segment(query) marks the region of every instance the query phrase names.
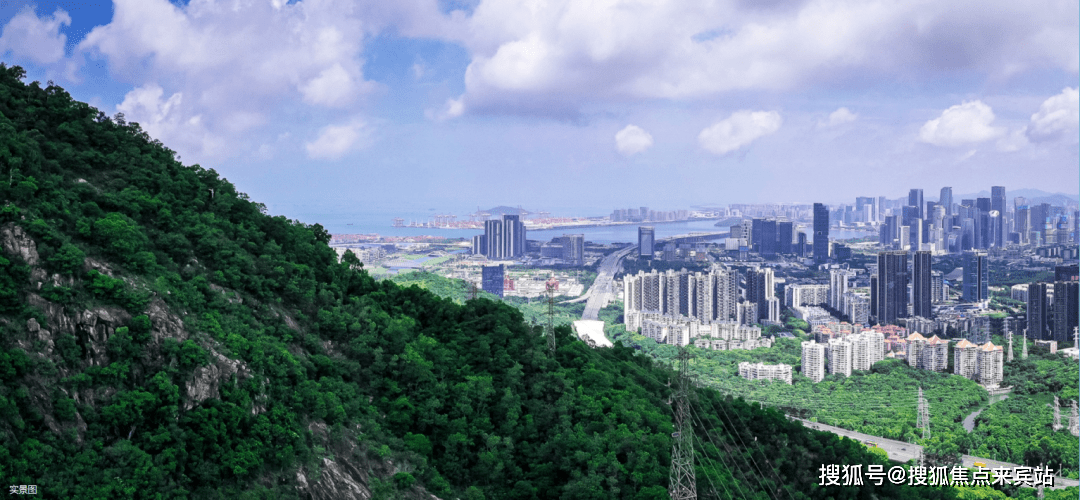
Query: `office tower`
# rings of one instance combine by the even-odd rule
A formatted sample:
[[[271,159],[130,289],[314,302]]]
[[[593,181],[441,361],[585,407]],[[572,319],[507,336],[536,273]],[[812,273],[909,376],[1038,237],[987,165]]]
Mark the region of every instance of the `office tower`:
[[[917,207],[919,214],[918,212],[917,218],[925,218],[925,208],[922,189],[912,189],[909,191],[908,202],[908,206],[912,206]]]
[[[1080,265],[1074,263],[1074,264],[1055,266],[1055,281],[1078,281],[1080,278]]]
[[[845,339],[834,338],[828,340],[829,358],[829,374],[841,374],[845,376],[850,376],[852,369],[852,343]]]
[[[561,258],[572,265],[579,266],[584,264],[584,234],[570,234],[557,238],[558,243],[562,245],[563,249]]]
[[[761,228],[760,244],[759,253],[766,256],[772,256],[776,254],[778,246],[777,231],[777,223],[775,219],[767,219],[762,221]]]
[[[876,209],[878,218],[877,221],[881,221],[884,220],[886,207],[886,197],[882,196],[877,197]]]
[[[487,239],[485,235],[475,235],[472,239],[472,255],[487,255]]]
[[[979,251],[969,251],[964,253],[963,270],[963,275],[962,300],[965,302],[982,302],[989,299],[988,290],[988,286],[987,253]]]
[[[813,253],[815,261],[822,262],[828,261],[829,243],[829,214],[828,209],[823,203],[814,203],[813,208]]]
[[[881,244],[886,247],[896,250],[901,249],[899,248],[900,230],[901,225],[900,217],[896,215],[886,216],[882,227],[881,240]]]
[[[1037,283],[1032,283],[1028,286],[1027,317],[1027,337],[1033,340],[1052,340],[1052,332],[1050,318],[1051,307],[1048,298],[1048,293],[1051,285],[1039,282]]]
[[[939,204],[944,207],[946,215],[951,215],[954,213],[952,207],[953,202],[952,189],[951,187],[942,187],[940,193]]]
[[[824,377],[825,373],[824,366],[826,345],[810,341],[805,341],[801,343],[801,366],[800,370],[802,375],[810,379],[814,382],[820,382]]]
[[[916,220],[921,218],[920,213],[920,208],[915,206],[909,206],[911,205],[902,207],[902,217],[901,221],[902,225],[906,226],[910,226],[912,221]]]
[[[909,225],[909,233],[908,240],[912,251],[920,250],[923,239],[923,219],[913,219]]]
[[[877,308],[876,314],[878,324],[896,324],[897,318],[907,317],[908,294],[907,290],[908,280],[907,252],[901,251],[879,253],[878,260],[876,304]]]
[[[912,286],[913,284],[913,315],[919,317],[928,318],[932,318],[932,310],[931,306],[932,300],[931,265],[932,261],[930,251],[919,251],[914,254]]]
[[[751,250],[762,254],[763,240],[763,225],[766,219],[760,218],[754,218],[751,222],[751,227],[750,238],[748,241]]]
[[[1000,231],[1003,231],[1004,227],[1003,222],[1004,214],[995,210],[992,210],[986,214],[988,222],[987,239],[987,245],[1000,248],[1004,245],[1004,237]]]
[[[801,257],[805,257],[807,249],[807,237],[806,233],[799,231],[797,238],[797,247],[796,245],[797,254]]]
[[[1021,205],[1016,207],[1014,218],[1015,232],[1018,233],[1021,244],[1027,244],[1029,241],[1031,227],[1030,220],[1030,208],[1026,205]]]
[[[641,257],[652,258],[654,253],[654,242],[655,234],[654,227],[650,226],[639,226],[638,230],[639,250],[639,256]]]
[[[1004,222],[1006,218],[1006,196],[1005,187],[1001,186],[992,186],[991,191],[991,210],[999,212],[999,218],[995,222],[996,224],[994,228],[995,234],[993,242],[996,247],[1000,247],[1004,246],[1006,229]]]
[[[975,202],[974,207],[983,212],[989,212],[992,208],[991,198],[987,198],[979,197],[981,198],[976,198]]]
[[[878,302],[877,298],[878,288],[878,278],[876,272],[870,275],[870,302],[869,307],[870,309],[869,314],[876,320],[878,312]]]
[[[1047,224],[1050,217],[1050,206],[1047,202],[1038,205],[1030,206],[1030,228],[1029,230],[1032,235],[1029,241],[1037,245],[1045,244],[1046,240]]]
[[[505,274],[505,265],[497,265],[495,266],[483,266],[482,271],[482,289],[486,292],[502,297],[504,293],[503,289]]]
[[[1053,312],[1053,339],[1059,343],[1072,341],[1073,329],[1078,326],[1078,306],[1080,299],[1078,295],[1080,288],[1080,282],[1074,281],[1059,281],[1054,283]]]
[[[775,298],[774,283],[774,273],[772,268],[759,268],[757,269],[748,269],[746,279],[747,284],[746,293],[746,300],[757,305],[758,318],[774,322],[779,320],[779,301]]]
[[[856,199],[855,210],[858,215],[858,220],[862,222],[872,222],[877,220],[877,213],[876,198],[872,197],[857,197]]]
[[[793,222],[789,221],[778,221],[777,225],[778,253],[786,255],[790,255],[794,253],[792,248],[793,244]]]
[[[490,259],[509,259],[524,256],[526,247],[526,230],[518,215],[504,214],[501,219],[485,221],[485,234],[486,256]]]

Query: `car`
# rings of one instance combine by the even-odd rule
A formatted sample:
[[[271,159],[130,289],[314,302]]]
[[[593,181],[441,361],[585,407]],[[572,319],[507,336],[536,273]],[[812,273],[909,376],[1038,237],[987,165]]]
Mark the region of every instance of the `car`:
[[[985,463],[981,462],[974,462],[973,465],[975,467],[985,468],[987,467]]]
[[[902,447],[901,449],[902,451],[906,451],[906,447]]]

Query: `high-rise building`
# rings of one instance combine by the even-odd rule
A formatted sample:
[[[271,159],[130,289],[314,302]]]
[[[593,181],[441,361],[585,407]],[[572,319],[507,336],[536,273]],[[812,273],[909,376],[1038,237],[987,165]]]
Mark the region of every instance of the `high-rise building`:
[[[563,248],[561,258],[572,265],[581,266],[584,264],[584,234],[568,234],[557,239]]]
[[[654,246],[655,232],[653,226],[639,226],[638,230],[639,252],[640,257],[652,258],[654,251]]]
[[[925,218],[925,206],[923,196],[923,189],[912,189],[909,191],[908,202],[908,206],[913,206],[918,208],[918,214],[917,218]]]
[[[946,215],[952,215],[954,212],[952,208],[953,201],[952,188],[950,187],[942,187],[940,193],[939,204],[945,208]]]
[[[946,301],[947,299],[945,292],[944,282],[942,273],[938,271],[931,271],[931,303],[941,303]]]
[[[884,359],[884,335],[880,332],[867,330],[859,334],[849,335],[846,339],[852,344],[852,370],[859,371],[869,371],[875,363]]]
[[[906,346],[907,363],[912,367],[934,371],[944,371],[947,367],[948,341],[943,340],[935,335],[928,339],[916,332],[908,336]]]
[[[845,309],[844,296],[849,290],[851,281],[854,277],[854,273],[846,269],[830,269],[830,280],[828,296],[828,303],[831,308],[841,312]]]
[[[1074,281],[1059,281],[1054,283],[1053,312],[1053,340],[1060,343],[1073,341],[1073,331],[1078,325],[1078,305],[1080,301],[1078,294],[1080,290],[1080,282]]]
[[[503,298],[504,291],[505,265],[497,265],[495,266],[483,266],[482,271],[482,289],[487,292]]]
[[[501,219],[485,221],[484,243],[487,251],[486,256],[490,259],[510,259],[524,255],[526,250],[526,230],[518,215],[504,214]]]
[[[761,228],[762,232],[760,239],[760,247],[759,251],[761,255],[770,256],[774,255],[778,252],[777,223],[776,219],[767,219],[763,221]]]
[[[829,374],[841,374],[845,376],[850,376],[852,369],[852,343],[845,339],[833,338],[828,341],[829,357]]]
[[[907,293],[908,277],[907,252],[901,251],[879,252],[875,295],[876,309],[875,314],[877,322],[884,325],[896,324],[898,318],[907,317],[908,291]]]
[[[992,342],[988,342],[980,347],[977,355],[978,371],[978,382],[983,385],[989,387],[995,387],[999,385],[1003,379],[1004,349],[1000,346],[995,346]]]
[[[792,221],[781,220],[777,222],[777,234],[778,246],[777,250],[779,254],[789,255],[793,254],[793,233],[794,227]]]
[[[1029,242],[1030,234],[1030,208],[1026,205],[1021,205],[1016,207],[1016,211],[1014,217],[1015,232],[1019,235],[1020,244],[1026,244]]]
[[[1030,215],[1029,242],[1039,245],[1045,243],[1046,237],[1047,225],[1050,218],[1050,205],[1046,203],[1030,206]]]
[[[969,251],[964,253],[963,272],[962,301],[967,302],[982,302],[989,299],[988,288],[988,271],[987,266],[988,264],[987,253],[979,251]]]
[[[773,268],[748,269],[746,279],[747,284],[746,295],[747,301],[756,304],[759,316],[757,319],[773,322],[779,322],[779,301],[775,296]]]
[[[1050,314],[1051,308],[1048,293],[1050,284],[1038,282],[1032,283],[1028,286],[1028,297],[1026,314],[1027,316],[1027,337],[1033,340],[1052,340],[1052,332],[1050,318]]]
[[[995,247],[1002,247],[1005,243],[1006,228],[1004,223],[1006,218],[1006,194],[1005,187],[1001,186],[992,186],[991,191],[991,210],[999,213],[997,220],[993,221],[995,225],[993,228],[994,235],[993,242]]]
[[[1055,266],[1055,281],[1076,281],[1080,280],[1080,265],[1076,263],[1072,264]]]
[[[829,256],[829,214],[828,209],[823,203],[814,203],[813,208],[813,251],[814,259],[819,262],[827,261]]]
[[[976,379],[978,375],[978,358],[979,346],[965,339],[963,339],[954,346],[954,374],[962,376],[972,380]]]
[[[805,341],[801,343],[801,366],[800,370],[802,375],[810,379],[814,382],[819,382],[824,378],[825,372],[824,366],[826,345],[810,341]]]
[[[918,317],[928,318],[932,318],[932,272],[931,265],[932,263],[931,252],[927,251],[917,251],[914,255],[912,284],[913,314]]]
[[[884,247],[899,250],[900,231],[901,223],[900,216],[894,215],[890,215],[885,217],[882,225],[880,242]]]
[[[472,241],[472,254],[477,255],[487,255],[487,240],[485,235],[482,234],[473,236]]]

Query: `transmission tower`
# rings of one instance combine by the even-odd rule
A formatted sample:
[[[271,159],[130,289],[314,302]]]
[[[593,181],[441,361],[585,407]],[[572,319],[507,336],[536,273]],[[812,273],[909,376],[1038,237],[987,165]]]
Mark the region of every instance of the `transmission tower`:
[[[1008,340],[1008,346],[1007,361],[1014,361],[1013,342],[1013,337],[1012,333],[1009,333]]]
[[[693,431],[689,405],[689,395],[691,384],[688,367],[689,353],[684,349],[680,347],[679,358],[679,374],[672,400],[676,431],[672,435],[674,439],[669,484],[669,495],[672,500],[697,500],[696,480],[694,468]]]
[[[1028,357],[1027,337],[1025,336],[1023,340],[1022,349],[1022,359],[1027,359]]]
[[[1055,395],[1053,403],[1053,413],[1054,417],[1053,424],[1053,431],[1057,431],[1062,428],[1060,411],[1059,400]]]
[[[924,440],[930,438],[930,427],[929,406],[927,401],[924,397],[921,386],[918,391],[917,416],[917,429],[922,429],[922,437]]]
[[[1078,418],[1078,412],[1077,401],[1073,401],[1071,415],[1069,419],[1069,431],[1075,436],[1080,435],[1080,418]]]
[[[548,338],[548,345],[549,351],[553,356],[556,349],[556,345],[554,329],[554,293],[558,286],[558,282],[551,278],[545,283],[548,309],[547,314],[546,334]]]
[[[478,294],[478,289],[475,283],[470,283],[469,296],[470,300],[476,299]]]

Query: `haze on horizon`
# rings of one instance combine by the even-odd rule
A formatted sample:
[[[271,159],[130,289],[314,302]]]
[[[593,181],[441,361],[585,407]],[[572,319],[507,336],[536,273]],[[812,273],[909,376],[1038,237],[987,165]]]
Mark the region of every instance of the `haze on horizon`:
[[[910,187],[924,188],[929,200],[942,185],[973,194],[994,185],[1076,195],[1080,181],[1080,4],[1074,1],[917,2],[810,0],[787,2],[712,1],[594,2],[508,0],[418,0],[395,2],[327,0],[212,1],[119,0],[111,2],[19,1],[0,3],[0,60],[27,68],[28,80],[53,81],[108,114],[122,113],[179,154],[183,162],[213,168],[276,213],[294,216],[298,206],[346,204],[355,208],[513,206],[609,208],[646,205],[664,209],[723,203],[853,201],[856,195],[903,197]]]

